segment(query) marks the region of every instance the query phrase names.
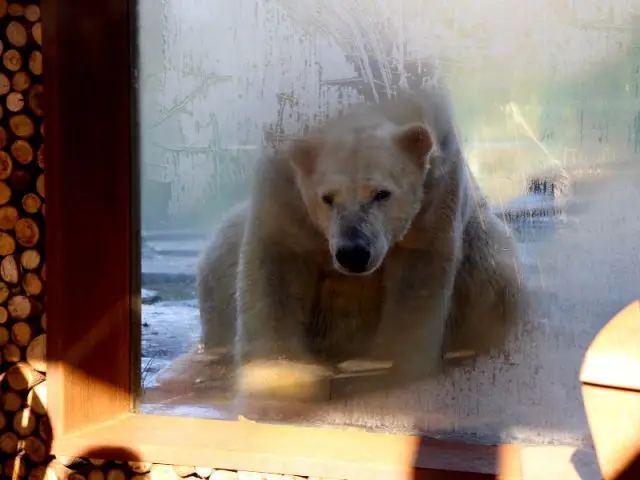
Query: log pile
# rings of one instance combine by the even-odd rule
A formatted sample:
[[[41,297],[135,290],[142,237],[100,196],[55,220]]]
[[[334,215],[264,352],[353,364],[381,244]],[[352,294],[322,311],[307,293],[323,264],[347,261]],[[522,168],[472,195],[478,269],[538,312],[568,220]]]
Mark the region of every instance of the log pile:
[[[0,305],[0,326],[12,332],[4,346],[15,345],[20,351],[20,360],[26,360],[24,354],[31,340],[44,334],[42,326],[33,319],[42,313],[45,262],[43,241],[45,192],[44,185],[43,112],[41,108],[42,76],[40,44],[40,11],[37,5],[24,5],[0,0],[0,25],[2,25],[0,41],[0,126]],[[11,366],[3,363],[3,373]]]
[[[42,34],[40,9],[38,4],[0,1],[0,349],[0,449],[2,478],[38,478],[38,468],[46,465],[49,460],[50,428],[46,411],[45,362],[46,322],[43,310],[46,272],[44,250],[44,208],[45,204],[42,91]]]
[[[0,478],[39,480],[98,480],[207,478],[213,480],[294,480],[300,477],[220,470],[209,467],[160,465],[143,462],[127,462],[82,458],[54,458],[48,453],[51,442],[51,428],[47,414],[46,367],[46,314],[43,308],[46,289],[46,260],[44,247],[45,205],[45,158],[42,96],[43,92],[42,26],[41,11],[37,0],[12,2],[0,0]]]
[[[175,466],[142,462],[118,462],[93,459],[84,459],[64,457],[60,457],[51,462],[48,466],[40,469],[40,475],[37,479],[102,480],[180,480],[184,479],[235,480],[331,480],[317,477],[303,477],[240,471],[218,470],[211,468],[188,466]]]

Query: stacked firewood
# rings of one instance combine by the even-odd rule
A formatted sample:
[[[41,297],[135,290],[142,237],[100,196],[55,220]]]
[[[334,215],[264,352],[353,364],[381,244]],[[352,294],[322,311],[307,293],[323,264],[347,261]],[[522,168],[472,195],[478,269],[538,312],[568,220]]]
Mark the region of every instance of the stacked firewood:
[[[139,480],[180,480],[184,478],[194,479],[225,480],[330,480],[317,477],[303,477],[252,472],[221,470],[208,467],[182,466],[174,466],[141,462],[118,462],[88,459],[66,458],[58,458],[41,472],[49,477],[38,476],[38,479],[45,478],[53,480],[61,479],[78,480],[122,480],[126,479]]]
[[[27,468],[41,465],[49,460],[50,427],[45,408],[45,373],[46,316],[43,310],[46,270],[44,254],[44,217],[45,213],[43,100],[42,71],[42,29],[40,9],[36,4],[11,3],[0,1],[0,141],[0,348],[0,373],[2,377],[0,395],[0,453],[4,456],[2,478],[17,478],[27,473]]]

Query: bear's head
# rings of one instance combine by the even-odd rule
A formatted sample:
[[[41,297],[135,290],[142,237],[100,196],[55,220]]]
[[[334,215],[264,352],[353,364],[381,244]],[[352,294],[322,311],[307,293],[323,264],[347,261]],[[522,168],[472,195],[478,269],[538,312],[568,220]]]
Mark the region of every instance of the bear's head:
[[[424,179],[429,166],[429,159],[433,146],[432,136],[427,126],[421,123],[397,124],[386,119],[373,116],[369,118],[354,114],[329,123],[317,131],[294,140],[290,146],[289,157],[294,168],[298,188],[311,220],[326,237],[335,268],[344,273],[357,275],[370,274],[380,267],[390,248],[404,236],[422,205]]]

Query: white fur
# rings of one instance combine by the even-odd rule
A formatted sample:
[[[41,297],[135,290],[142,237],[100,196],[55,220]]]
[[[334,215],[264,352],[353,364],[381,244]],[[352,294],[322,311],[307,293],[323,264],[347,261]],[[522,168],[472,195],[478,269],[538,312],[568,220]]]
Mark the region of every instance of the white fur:
[[[248,398],[270,396],[298,399],[327,398],[328,384],[340,362],[362,357],[394,363],[389,378],[409,381],[440,370],[445,353],[453,359],[460,352],[481,354],[501,346],[522,309],[525,297],[519,275],[516,247],[508,229],[490,211],[467,166],[455,129],[447,91],[433,89],[419,94],[407,94],[378,106],[359,106],[343,117],[331,120],[295,142],[289,148],[263,159],[257,168],[250,201],[232,211],[204,253],[198,271],[198,287],[205,349],[227,359],[233,345],[238,393]],[[359,228],[371,239],[372,257],[380,259],[366,275],[347,275],[336,270],[332,246],[349,210],[363,212]],[[388,203],[362,207],[379,184],[394,191]],[[433,144],[422,144],[419,137],[402,140],[402,134],[414,125],[425,125]],[[327,188],[336,193],[336,205],[329,207],[320,200]]]

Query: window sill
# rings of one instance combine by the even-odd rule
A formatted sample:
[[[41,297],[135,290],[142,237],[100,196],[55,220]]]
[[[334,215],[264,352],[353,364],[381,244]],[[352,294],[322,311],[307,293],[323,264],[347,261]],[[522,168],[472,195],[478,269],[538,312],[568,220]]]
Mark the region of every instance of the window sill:
[[[81,456],[89,450],[110,447],[119,447],[119,451],[129,451],[133,458],[111,459],[124,461],[141,460],[158,463],[205,466],[246,471],[275,472],[297,475],[355,479],[476,478],[526,479],[559,478],[570,480],[582,478],[574,465],[577,452],[589,470],[597,465],[593,453],[568,447],[501,445],[497,446],[464,444],[406,436],[381,434],[331,428],[313,428],[258,424],[247,421],[225,421],[188,418],[130,414],[59,438],[53,445],[53,454],[65,456]]]

